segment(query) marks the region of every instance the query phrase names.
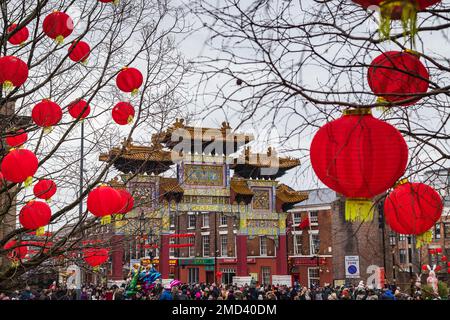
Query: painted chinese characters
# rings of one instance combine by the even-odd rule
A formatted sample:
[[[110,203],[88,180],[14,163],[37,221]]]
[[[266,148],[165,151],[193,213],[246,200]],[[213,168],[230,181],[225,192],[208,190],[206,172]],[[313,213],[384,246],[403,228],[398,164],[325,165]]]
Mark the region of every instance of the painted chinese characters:
[[[206,165],[184,164],[184,182],[188,185],[196,185],[219,186],[224,186],[224,170],[223,166],[219,165]]]
[[[252,204],[253,209],[258,210],[270,210],[270,190],[266,189],[253,189],[254,193]]]

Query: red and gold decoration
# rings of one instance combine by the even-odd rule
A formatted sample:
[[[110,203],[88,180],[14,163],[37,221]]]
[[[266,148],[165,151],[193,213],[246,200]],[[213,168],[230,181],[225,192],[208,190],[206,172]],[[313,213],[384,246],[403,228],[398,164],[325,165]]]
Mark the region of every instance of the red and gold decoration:
[[[88,43],[80,40],[81,41],[74,41],[68,49],[69,55],[69,57],[72,61],[77,62],[86,63],[88,58],[90,54],[90,47]]]
[[[426,243],[430,243],[432,234],[430,230],[440,218],[443,210],[443,203],[441,197],[434,189],[427,185],[422,183],[411,183],[406,180],[402,180],[387,197],[384,204],[384,210],[386,221],[392,230],[400,234],[413,235],[417,235],[417,246],[419,247]]]
[[[368,71],[368,82],[370,87],[374,94],[378,96],[378,102],[393,103],[404,100],[415,98],[411,101],[399,104],[405,106],[414,104],[420,100],[427,91],[429,86],[429,73],[418,57],[410,51],[409,52],[390,51],[381,54],[374,59]]]
[[[29,31],[27,27],[25,26],[20,29],[16,31],[14,30],[17,28],[17,24],[13,23],[7,30],[8,34],[14,31],[16,32],[13,35],[8,38],[8,42],[13,45],[23,45],[27,40],[29,36]]]
[[[70,16],[66,13],[55,10],[50,14],[46,16],[43,22],[43,30],[46,35],[52,39],[54,39],[58,44],[62,44],[65,38],[69,36],[72,32],[74,28],[74,23]]]
[[[21,129],[16,132],[16,133],[8,135],[7,135],[5,140],[8,145],[9,146],[13,148],[19,148],[24,145],[23,144],[27,142],[28,138],[28,134],[22,129]]]
[[[54,181],[49,179],[42,179],[34,186],[33,190],[34,194],[37,198],[49,201],[54,194],[56,193],[57,189],[57,187]]]
[[[12,261],[13,266],[18,266],[20,261],[24,259],[28,253],[28,248],[25,244],[15,240],[10,240],[5,244],[3,248],[8,251],[7,258]]]
[[[43,127],[46,132],[51,131],[53,126],[59,123],[62,118],[62,110],[60,106],[56,103],[48,99],[44,99],[35,105],[32,111],[32,118],[36,125]]]
[[[134,118],[135,112],[134,108],[130,103],[126,102],[120,102],[116,104],[112,110],[112,117],[115,122],[120,125],[126,125],[132,123]]]
[[[36,235],[42,235],[45,231],[44,227],[50,223],[51,217],[51,210],[49,206],[46,202],[32,200],[25,205],[21,210],[19,216],[19,220],[21,224],[24,228],[32,230],[36,230]]]
[[[120,1],[121,0],[99,0],[99,2],[104,3],[113,3],[114,5],[118,5]]]
[[[1,166],[1,170],[5,179],[8,181],[15,183],[20,183],[24,182],[26,187],[27,186],[31,185],[33,175],[35,174],[38,168],[38,160],[33,152],[26,149],[12,149],[3,159]]]
[[[343,195],[347,198],[346,202],[345,213],[346,220],[353,221],[358,220],[365,221],[373,219],[373,204],[371,199],[392,187],[405,171],[408,159],[408,149],[404,139],[398,130],[391,125],[372,116],[370,109],[356,109],[354,110],[346,110],[341,118],[330,122],[320,128],[313,139],[310,150],[311,164],[316,174],[323,183],[333,190]]]
[[[143,82],[143,78],[142,74],[138,69],[129,67],[124,67],[118,74],[116,80],[117,87],[122,91],[127,93],[131,93],[133,95],[137,95],[139,88]]]
[[[121,203],[120,206],[120,210],[116,213],[115,218],[116,216],[116,220],[121,220],[125,214],[129,212],[133,209],[134,205],[134,199],[132,195],[125,189],[117,189],[117,191],[120,195],[120,199]]]
[[[105,248],[85,248],[87,249],[83,249],[83,257],[87,264],[94,268],[94,271],[98,271],[100,265],[101,265],[107,261],[109,256],[109,250]]]
[[[81,99],[73,102],[69,104],[68,109],[70,115],[75,119],[81,118],[79,119],[82,120],[89,116],[90,112],[90,106],[85,100]]]
[[[24,84],[28,77],[28,72],[29,72],[27,64],[19,58],[12,56],[5,56],[0,58],[0,83],[5,91],[9,91]]]
[[[90,212],[97,217],[101,217],[101,223],[106,224],[111,222],[111,215],[116,214],[120,212],[122,208],[122,202],[120,193],[112,187],[105,185],[101,185],[90,192],[87,199],[87,207]]]

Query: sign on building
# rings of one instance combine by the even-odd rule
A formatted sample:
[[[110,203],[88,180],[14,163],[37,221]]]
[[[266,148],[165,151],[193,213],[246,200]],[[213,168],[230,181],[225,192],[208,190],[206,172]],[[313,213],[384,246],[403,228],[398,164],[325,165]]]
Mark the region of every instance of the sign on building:
[[[242,286],[248,285],[250,286],[252,281],[252,277],[250,276],[234,276],[232,282],[233,280],[233,284],[239,287]]]
[[[292,276],[290,275],[272,275],[272,284],[275,285],[282,286],[284,285],[290,287],[292,286]]]
[[[360,278],[359,256],[345,256],[345,266],[346,278]]]

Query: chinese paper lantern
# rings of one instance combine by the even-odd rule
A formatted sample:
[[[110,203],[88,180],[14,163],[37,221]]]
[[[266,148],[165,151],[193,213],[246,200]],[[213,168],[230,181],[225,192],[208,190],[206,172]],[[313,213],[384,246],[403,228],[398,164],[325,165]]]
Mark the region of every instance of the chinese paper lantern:
[[[429,249],[429,254],[432,255],[436,254],[436,253],[435,249]]]
[[[99,0],[99,2],[104,3],[114,3],[112,4],[116,5],[121,1],[119,0]]]
[[[29,36],[29,32],[28,28],[25,26],[20,29],[16,31],[13,35],[8,38],[8,42],[13,45],[23,45],[23,43],[27,40]],[[8,34],[12,32],[17,28],[17,24],[13,23],[7,30]]]
[[[48,99],[45,99],[35,105],[32,111],[32,118],[35,124],[43,128],[48,131],[62,119],[62,110],[60,106],[54,102]]]
[[[430,241],[431,234],[430,230],[440,218],[443,208],[443,203],[441,197],[434,189],[427,185],[422,183],[411,183],[406,180],[402,180],[387,197],[384,203],[384,212],[387,224],[397,233],[404,234],[417,235],[417,245],[420,246]],[[429,251],[433,255],[437,250]]]
[[[357,109],[355,110],[346,110],[341,118],[330,122],[320,128],[314,137],[310,149],[310,157],[312,166],[319,179],[330,188],[346,197],[345,216],[347,220],[371,220],[373,216],[373,205],[370,199],[392,187],[405,171],[408,158],[408,149],[404,139],[398,130],[391,125],[372,116],[370,109]]]
[[[129,212],[133,209],[134,205],[134,199],[133,197],[127,190],[123,189],[117,189],[118,194],[119,192],[120,198],[120,209],[116,214],[116,219],[118,220],[122,219],[123,215]]]
[[[4,158],[1,165],[1,170],[6,180],[11,182],[18,183],[25,182],[26,186],[30,185],[32,180],[33,175],[35,174],[38,168],[38,160],[33,152],[26,149],[14,149],[9,152]]]
[[[11,90],[15,87],[18,87],[25,83],[28,77],[28,67],[26,63],[20,59],[16,57],[12,56],[5,56],[0,58],[0,84],[2,84],[4,90]]]
[[[381,15],[380,24],[380,32],[382,36],[387,38],[390,34],[391,20],[401,20],[403,26],[404,32],[410,32],[413,37],[417,31],[416,25],[417,17],[417,12],[425,9],[428,7],[440,2],[442,0],[352,0],[366,9],[372,6],[379,6]]]
[[[6,250],[10,250],[10,251],[7,255],[8,259],[9,259],[16,263],[20,260],[24,259],[28,253],[28,249],[26,245],[15,240],[10,240],[4,245],[4,249]],[[16,247],[13,249],[11,248]]]
[[[124,67],[118,74],[116,79],[116,83],[119,89],[124,92],[130,93],[130,92],[134,95],[138,93],[138,88],[142,85],[143,81],[143,77],[141,73],[138,69],[134,68]]]
[[[422,270],[424,271],[428,271],[428,266],[426,265],[422,265]]]
[[[85,42],[80,40],[81,41],[74,41],[68,49],[69,53],[69,57],[72,61],[85,63],[90,54],[90,48],[89,44]]]
[[[88,248],[83,250],[83,257],[87,264],[94,268],[96,268],[107,261],[108,260],[109,250],[104,248]]]
[[[68,106],[69,115],[70,114],[73,118],[77,119],[79,116],[81,120],[87,117],[90,113],[90,107],[86,101],[84,100],[78,100],[73,102]]]
[[[442,253],[442,248],[438,247],[437,249],[436,247],[436,253],[438,254]]]
[[[55,10],[50,14],[46,16],[43,22],[43,30],[46,35],[52,39],[54,39],[57,43],[62,44],[65,38],[69,36],[72,32],[74,28],[74,23],[70,16],[63,12],[57,11]]]
[[[446,262],[448,260],[447,256],[442,256],[441,259],[442,262]]]
[[[33,189],[34,195],[38,198],[46,200],[50,200],[52,196],[56,193],[57,189],[57,187],[54,181],[49,179],[45,179],[41,180],[35,185]]]
[[[7,135],[5,140],[8,145],[8,146],[13,147],[13,148],[22,146],[28,139],[27,131],[26,133],[22,128],[15,133],[11,135]]]
[[[438,265],[437,265],[434,270],[434,271],[438,272],[442,270],[442,267]]]
[[[42,235],[44,232],[44,226],[48,225],[51,219],[51,210],[49,206],[46,202],[32,200],[25,205],[21,210],[19,216],[19,220],[22,226],[27,229],[36,230],[36,235]]]
[[[368,71],[368,82],[370,87],[374,94],[378,96],[380,102],[394,102],[414,98],[412,101],[399,104],[405,106],[412,105],[420,100],[422,96],[417,96],[427,92],[429,84],[429,74],[426,68],[415,54],[408,52],[389,51],[382,54],[374,59]]]
[[[116,214],[122,209],[121,206],[122,204],[121,197],[118,191],[117,191],[111,187],[105,185],[101,185],[90,192],[87,199],[87,207],[90,212],[97,217],[101,217],[102,224],[105,224],[111,222],[111,215]]]
[[[116,104],[112,110],[112,117],[115,122],[120,125],[126,125],[132,123],[135,113],[134,107],[129,103],[125,102],[120,102]]]

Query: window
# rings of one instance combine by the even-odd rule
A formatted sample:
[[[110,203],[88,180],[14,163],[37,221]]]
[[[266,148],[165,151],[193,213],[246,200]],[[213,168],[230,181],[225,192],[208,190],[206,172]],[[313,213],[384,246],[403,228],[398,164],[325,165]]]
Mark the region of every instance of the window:
[[[203,257],[209,257],[210,255],[210,239],[209,235],[204,235],[206,236],[202,236],[202,245]]]
[[[203,213],[202,216],[202,227],[204,228],[209,227],[209,213]]]
[[[437,240],[441,239],[441,225],[439,221],[438,223],[436,223],[434,231],[434,238]]]
[[[444,238],[450,238],[450,223],[444,223]]]
[[[222,277],[221,282],[225,284],[232,284],[233,277],[234,277],[236,273],[235,274],[235,269],[229,268],[223,268],[225,269],[221,269],[222,275]]]
[[[220,236],[220,240],[221,256],[224,257],[228,257],[228,235],[222,235]]]
[[[262,256],[266,256],[267,254],[267,238],[264,236],[260,236],[260,255]]]
[[[405,249],[400,249],[399,252],[399,260],[400,264],[406,264],[407,262],[407,250]]]
[[[169,246],[169,256],[174,257],[175,255],[175,248]],[[169,238],[169,245],[171,245],[175,244],[175,238]]]
[[[301,222],[301,213],[299,212],[294,212],[293,215],[293,224],[300,224]]]
[[[320,245],[320,241],[319,234],[317,233],[313,233],[315,234],[310,234],[310,254],[314,255],[319,253]]]
[[[169,219],[170,223],[170,227],[173,228],[175,225],[175,214],[173,213],[171,213],[169,217],[170,221]]]
[[[300,234],[295,234],[294,237],[294,254],[297,255],[301,255],[302,251],[302,235]]]
[[[199,283],[199,268],[189,268],[188,271],[188,282],[191,283]]]
[[[320,275],[319,268],[315,267],[311,268],[308,268],[308,284],[310,288],[314,287],[315,286],[319,286],[320,284]]]
[[[189,215],[188,216],[188,228],[195,228],[196,226],[196,216],[193,214]]]
[[[227,223],[228,221],[227,216],[225,214],[221,214],[220,219],[220,225],[223,226],[227,225],[229,223]]]
[[[263,285],[267,285],[270,284],[271,280],[271,268],[269,267],[261,267],[261,271],[262,283]]]
[[[310,211],[309,214],[309,219],[311,224],[318,224],[318,211]]]
[[[188,243],[194,245],[194,246],[192,246],[188,247],[188,255],[189,257],[193,257],[195,256],[195,238],[193,237],[189,237],[188,239]]]
[[[395,246],[397,241],[397,237],[396,233],[395,233],[391,231],[389,235],[389,243],[391,246]]]
[[[407,240],[407,236],[403,234],[400,234],[399,237],[399,241],[403,241]]]

